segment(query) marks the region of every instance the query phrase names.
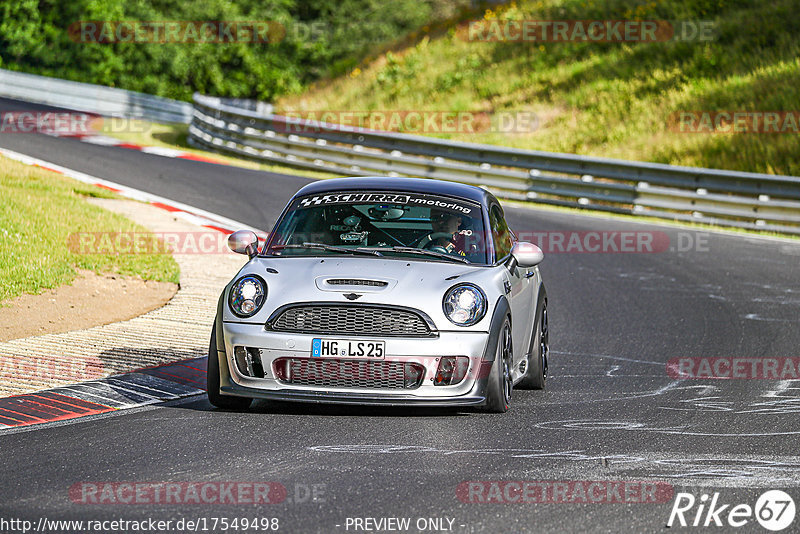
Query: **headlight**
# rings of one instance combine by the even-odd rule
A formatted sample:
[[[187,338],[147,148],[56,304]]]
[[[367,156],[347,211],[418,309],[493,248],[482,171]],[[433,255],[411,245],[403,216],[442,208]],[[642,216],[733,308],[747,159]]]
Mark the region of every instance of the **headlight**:
[[[263,304],[266,298],[266,286],[264,282],[260,277],[253,275],[247,275],[238,280],[231,288],[229,296],[229,305],[234,314],[240,317],[249,317],[257,313]]]
[[[448,319],[455,324],[461,326],[470,326],[475,324],[483,318],[486,312],[487,306],[487,301],[485,296],[481,290],[476,286],[472,285],[458,285],[450,289],[445,295],[443,301],[443,310]]]

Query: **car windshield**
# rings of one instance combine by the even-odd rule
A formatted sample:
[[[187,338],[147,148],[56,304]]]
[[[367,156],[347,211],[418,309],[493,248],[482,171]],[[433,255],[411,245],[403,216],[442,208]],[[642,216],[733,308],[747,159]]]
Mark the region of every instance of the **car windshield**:
[[[488,263],[487,248],[481,236],[485,236],[481,207],[473,202],[447,197],[414,193],[360,192],[314,195],[296,198],[278,224],[264,253],[275,256],[319,256],[337,254],[390,257],[399,257],[482,264]]]

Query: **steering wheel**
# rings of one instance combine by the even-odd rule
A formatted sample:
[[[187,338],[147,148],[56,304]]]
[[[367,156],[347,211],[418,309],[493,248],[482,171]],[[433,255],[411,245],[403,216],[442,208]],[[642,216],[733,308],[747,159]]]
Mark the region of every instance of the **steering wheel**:
[[[435,232],[426,235],[419,241],[417,246],[422,249],[427,249],[439,252],[447,253],[446,249],[440,245],[436,244],[436,240],[442,239],[453,240],[453,234],[444,232]]]

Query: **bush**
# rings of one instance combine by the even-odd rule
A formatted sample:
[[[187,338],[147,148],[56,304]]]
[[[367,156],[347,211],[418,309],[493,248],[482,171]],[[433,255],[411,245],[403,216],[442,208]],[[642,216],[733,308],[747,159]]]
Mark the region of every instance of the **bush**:
[[[144,92],[188,101],[194,91],[219,96],[272,100],[275,96],[300,92],[307,84],[320,78],[346,72],[377,47],[389,44],[430,23],[452,17],[472,4],[471,0],[395,0],[391,2],[376,0],[208,0],[201,2],[165,2],[161,0],[141,0],[134,2],[123,0],[0,0],[0,65],[4,68]],[[173,44],[118,42],[112,43],[76,42],[77,36],[69,34],[70,25],[80,21],[274,21],[285,27],[285,38],[275,43]]]

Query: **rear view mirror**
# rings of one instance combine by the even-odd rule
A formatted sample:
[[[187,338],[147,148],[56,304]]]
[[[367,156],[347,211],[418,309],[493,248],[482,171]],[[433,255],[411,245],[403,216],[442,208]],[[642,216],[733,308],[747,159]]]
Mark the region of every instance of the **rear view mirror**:
[[[518,266],[525,268],[530,268],[535,266],[542,262],[544,258],[543,251],[535,244],[527,242],[516,242],[511,251],[511,255]]]
[[[236,253],[249,255],[247,256],[251,258],[255,256],[258,252],[258,238],[254,231],[247,230],[240,230],[235,232],[228,237],[228,245],[231,250]]]
[[[405,210],[403,206],[377,206],[369,209],[368,213],[371,219],[383,221],[393,221],[402,218],[405,213]]]

